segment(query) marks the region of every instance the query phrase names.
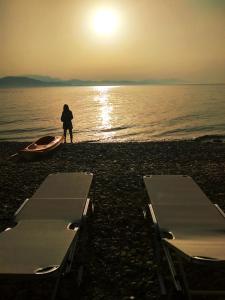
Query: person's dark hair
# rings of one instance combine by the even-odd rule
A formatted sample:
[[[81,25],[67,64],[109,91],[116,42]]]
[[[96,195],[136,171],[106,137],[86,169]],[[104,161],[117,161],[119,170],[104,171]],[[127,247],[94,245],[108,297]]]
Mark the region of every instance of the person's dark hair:
[[[64,104],[63,109],[65,111],[69,111],[69,106],[66,104]]]

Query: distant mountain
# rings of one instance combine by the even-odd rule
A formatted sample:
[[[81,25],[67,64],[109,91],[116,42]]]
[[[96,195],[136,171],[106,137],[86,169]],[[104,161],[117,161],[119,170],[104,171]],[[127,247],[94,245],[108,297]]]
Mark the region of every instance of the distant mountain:
[[[32,74],[30,75],[25,75],[22,77],[27,77],[33,79],[40,80],[38,81],[51,82],[61,82],[62,80],[58,78],[48,76],[36,75]]]
[[[94,86],[105,85],[103,86],[110,85],[141,85],[146,84],[144,85],[153,84],[180,84],[184,82],[174,79],[151,80],[130,81],[128,80],[109,80],[99,81],[83,80],[75,79],[67,80],[63,80],[46,76],[32,75],[27,76],[11,76],[0,78],[0,88],[27,87],[39,87],[62,86]]]
[[[6,88],[13,87],[35,87],[45,86],[49,85],[45,82],[38,80],[30,78],[24,77],[13,77],[10,76],[6,77],[0,78],[0,87],[8,87]]]

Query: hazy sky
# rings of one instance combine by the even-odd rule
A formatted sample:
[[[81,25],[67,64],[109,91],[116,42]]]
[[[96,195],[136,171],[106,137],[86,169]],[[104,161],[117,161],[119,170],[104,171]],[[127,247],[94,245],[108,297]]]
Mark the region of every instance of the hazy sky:
[[[225,0],[122,0],[118,1],[72,0],[0,0],[0,76],[13,75],[39,74],[62,78],[72,78],[97,80],[108,79],[146,79],[177,78],[194,82],[225,82]],[[110,14],[102,17],[101,16],[102,9]]]

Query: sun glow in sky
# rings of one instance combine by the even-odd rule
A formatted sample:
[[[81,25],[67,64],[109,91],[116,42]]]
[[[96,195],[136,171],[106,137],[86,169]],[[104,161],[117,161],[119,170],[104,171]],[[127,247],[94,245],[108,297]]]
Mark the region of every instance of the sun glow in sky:
[[[74,78],[86,80],[139,80],[148,79],[152,80],[171,79],[177,79],[184,82],[224,83],[225,77],[225,0],[173,0],[169,1],[161,0],[75,0],[15,0],[11,1],[0,0],[0,77],[22,75],[39,75],[70,79]]]
[[[118,29],[119,25],[119,17],[117,12],[111,9],[104,8],[104,9],[97,9],[93,16],[92,23],[93,28],[96,33],[102,35],[106,36],[110,35],[115,34]]]

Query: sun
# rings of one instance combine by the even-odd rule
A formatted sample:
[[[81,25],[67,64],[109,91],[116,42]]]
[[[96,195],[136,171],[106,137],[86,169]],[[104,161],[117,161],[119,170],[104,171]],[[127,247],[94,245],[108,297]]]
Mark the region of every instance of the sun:
[[[119,25],[119,19],[118,14],[117,12],[111,9],[99,9],[94,13],[92,21],[92,25],[94,30],[98,35],[102,35],[106,36],[114,34],[118,29]]]

